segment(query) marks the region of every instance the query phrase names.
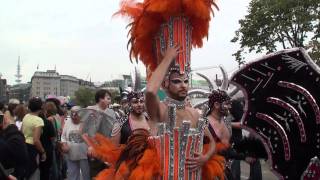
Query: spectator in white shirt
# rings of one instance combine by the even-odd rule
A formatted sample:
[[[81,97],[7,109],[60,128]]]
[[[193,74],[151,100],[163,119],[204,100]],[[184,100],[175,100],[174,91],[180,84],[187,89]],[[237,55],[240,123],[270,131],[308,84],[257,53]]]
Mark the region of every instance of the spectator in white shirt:
[[[85,180],[90,180],[89,166],[87,158],[87,148],[88,148],[86,144],[83,140],[81,134],[81,125],[80,118],[77,112],[80,108],[79,106],[74,106],[71,110],[71,118],[72,119],[68,118],[64,126],[62,133],[61,142],[62,140],[62,149],[66,156],[68,168],[67,179],[70,180],[80,180],[80,169],[81,171],[82,179]]]

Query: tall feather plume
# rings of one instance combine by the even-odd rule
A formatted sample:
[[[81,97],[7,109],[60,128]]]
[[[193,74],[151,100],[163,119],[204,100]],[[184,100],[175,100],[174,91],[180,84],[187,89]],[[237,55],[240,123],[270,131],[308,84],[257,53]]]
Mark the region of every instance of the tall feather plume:
[[[141,90],[141,75],[139,70],[137,66],[137,64],[135,64],[133,69],[131,73],[132,85],[132,87],[133,91],[137,92],[137,91]]]
[[[183,15],[188,17],[193,28],[192,35],[192,47],[202,47],[203,43],[203,38],[208,38],[209,22],[211,19],[211,13],[213,17],[213,7],[218,8],[214,0],[145,0],[142,2],[138,2],[135,0],[123,0],[120,5],[121,6],[119,11],[115,13],[115,16],[119,15],[122,16],[129,17],[131,23],[127,26],[130,28],[128,33],[130,34],[128,45],[130,44],[130,61],[133,58],[141,60],[150,72],[154,71],[157,66],[156,58],[153,49],[153,39],[158,32],[162,24],[168,21],[169,17],[179,16]]]

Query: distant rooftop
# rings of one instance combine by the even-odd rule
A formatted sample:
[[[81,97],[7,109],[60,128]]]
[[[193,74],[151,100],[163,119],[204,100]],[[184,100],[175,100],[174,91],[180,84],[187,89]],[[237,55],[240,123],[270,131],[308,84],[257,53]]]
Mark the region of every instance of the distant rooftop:
[[[76,82],[77,81],[78,83],[79,79],[73,76],[69,75],[60,75],[61,79],[62,80],[66,80],[75,81]]]
[[[31,87],[31,84],[29,83],[19,83],[21,84],[16,84],[11,86],[10,88],[11,90],[18,89],[23,89]]]
[[[37,77],[49,77],[60,78],[59,72],[58,74],[55,70],[47,70],[46,72],[38,71],[35,72],[32,78]]]

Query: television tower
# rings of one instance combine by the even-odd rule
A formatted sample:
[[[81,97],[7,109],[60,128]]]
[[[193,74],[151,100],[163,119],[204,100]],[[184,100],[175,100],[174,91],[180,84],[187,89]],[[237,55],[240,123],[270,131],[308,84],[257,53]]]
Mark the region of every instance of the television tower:
[[[18,56],[18,61],[17,70],[17,74],[15,76],[17,79],[14,81],[18,84],[21,83],[21,77],[22,77],[21,73],[20,69],[21,71],[20,64],[20,56]]]

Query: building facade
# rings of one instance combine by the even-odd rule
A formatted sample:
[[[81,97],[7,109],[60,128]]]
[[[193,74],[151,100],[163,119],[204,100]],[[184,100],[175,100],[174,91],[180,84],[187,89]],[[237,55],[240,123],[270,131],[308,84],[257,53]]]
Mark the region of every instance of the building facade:
[[[78,79],[75,77],[68,75],[61,75],[60,84],[60,96],[65,96],[65,97],[69,96],[73,96],[75,92],[79,89],[80,86],[79,79]]]
[[[36,71],[32,77],[31,80],[31,95],[32,97],[37,96],[44,99],[49,95],[60,96],[68,97],[67,96],[73,97],[76,91],[81,87],[93,89],[95,89],[94,83],[80,79],[77,79],[76,77],[68,75],[61,75],[57,72],[54,70],[47,70],[46,72]]]
[[[32,77],[31,80],[31,84],[32,86],[31,91],[31,95],[32,97],[36,96],[44,99],[48,96],[46,95],[51,95],[60,96],[60,89],[61,85],[60,84],[61,78],[59,74],[54,70],[47,70],[46,72],[36,71]]]
[[[0,102],[7,102],[8,100],[7,84],[7,83],[6,79],[1,79],[1,76],[0,79]]]
[[[31,83],[25,83],[27,84],[22,83],[24,84],[18,84],[14,85],[9,88],[9,98],[12,99],[17,99],[21,102],[26,102],[30,99],[31,89]]]
[[[85,88],[92,89],[92,90],[96,89],[96,88],[93,82],[80,79],[78,79],[79,81],[79,87],[81,88]]]

